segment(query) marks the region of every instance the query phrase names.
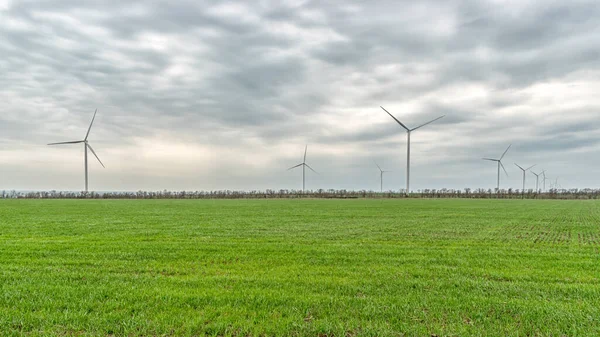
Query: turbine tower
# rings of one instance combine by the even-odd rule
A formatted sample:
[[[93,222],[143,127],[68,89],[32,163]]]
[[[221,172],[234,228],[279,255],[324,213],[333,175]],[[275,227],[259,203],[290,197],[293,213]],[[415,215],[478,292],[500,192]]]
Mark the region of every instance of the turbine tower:
[[[302,190],[304,194],[305,188],[305,168],[307,167],[314,172],[317,173],[314,169],[312,169],[307,163],[306,165],[307,146],[306,144],[305,151],[303,159],[303,162],[288,169],[288,171],[298,167],[302,166],[302,176],[303,184],[302,182],[303,188]]]
[[[511,147],[512,145],[511,143],[509,146],[502,155],[499,159],[483,158],[483,160],[497,162],[497,167],[498,165],[497,172],[497,191],[501,190],[500,189],[500,168],[502,168],[508,178],[508,174],[505,168],[502,163],[502,160]]]
[[[380,106],[385,112],[397,122],[400,126],[406,130],[407,134],[407,160],[406,183],[406,194],[408,195],[410,192],[410,155],[411,133],[416,130],[434,122],[446,116],[444,115],[439,117],[412,129],[410,129],[400,121],[384,108]]]
[[[525,189],[526,173],[528,171],[536,165],[533,165],[525,169],[517,164],[515,163],[516,166],[520,168],[523,172],[523,185],[522,192],[524,196]]]
[[[92,152],[104,169],[105,167],[104,165],[97,155],[89,143],[88,140],[89,135],[96,116],[97,110],[96,108],[92,120],[85,136],[84,140],[64,142],[54,143],[47,144],[51,146],[56,145],[73,144],[77,144],[84,143],[84,152],[85,174],[85,192],[88,193],[88,148]]]
[[[386,171],[382,170],[380,166],[375,162],[375,164],[378,168],[380,171],[380,186],[381,194],[383,191],[383,177],[384,173],[393,172],[391,171]]]

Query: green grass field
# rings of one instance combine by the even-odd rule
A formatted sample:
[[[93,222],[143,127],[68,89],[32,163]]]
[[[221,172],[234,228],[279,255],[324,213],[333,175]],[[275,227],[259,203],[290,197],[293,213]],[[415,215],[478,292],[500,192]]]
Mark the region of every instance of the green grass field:
[[[65,200],[0,200],[0,336],[461,336],[600,336],[600,202],[580,201],[414,200],[335,200],[195,201],[157,200],[89,201]]]

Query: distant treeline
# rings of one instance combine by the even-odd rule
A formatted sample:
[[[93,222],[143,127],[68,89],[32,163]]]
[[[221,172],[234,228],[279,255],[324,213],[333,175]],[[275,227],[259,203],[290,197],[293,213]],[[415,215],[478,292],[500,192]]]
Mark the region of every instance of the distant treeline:
[[[427,189],[413,192],[408,195],[403,191],[378,192],[363,190],[359,191],[337,190],[332,189],[326,190],[321,189],[313,191],[284,190],[248,191],[162,191],[150,192],[146,191],[130,192],[87,192],[43,191],[32,192],[6,191],[0,191],[0,198],[9,199],[283,199],[306,198],[339,199],[372,198],[465,198],[488,199],[516,199],[520,198],[533,199],[597,199],[600,195],[600,189],[554,189],[544,192],[531,190],[523,191],[510,189],[497,191],[489,189],[467,189],[462,190],[452,189]]]

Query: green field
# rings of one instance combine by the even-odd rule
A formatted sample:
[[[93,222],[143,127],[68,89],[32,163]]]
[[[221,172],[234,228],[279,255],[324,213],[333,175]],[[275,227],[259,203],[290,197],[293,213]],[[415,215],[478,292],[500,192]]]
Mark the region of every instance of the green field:
[[[188,200],[48,200],[0,200],[0,336],[461,336],[600,336],[600,202],[589,201],[403,200]]]

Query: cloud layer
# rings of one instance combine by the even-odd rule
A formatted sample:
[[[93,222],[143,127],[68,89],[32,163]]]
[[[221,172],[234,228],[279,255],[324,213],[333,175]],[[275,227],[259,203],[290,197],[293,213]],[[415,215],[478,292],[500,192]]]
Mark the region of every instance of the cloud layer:
[[[508,144],[514,144],[505,161],[511,177],[503,177],[503,187],[519,188],[521,176],[512,162],[544,169],[564,187],[597,187],[595,167],[600,166],[600,44],[600,4],[596,1],[514,1],[510,0],[466,1],[270,1],[242,2],[182,1],[32,1],[0,0],[0,161],[0,189],[46,189],[81,190],[83,183],[83,146],[47,147],[45,143],[82,139],[95,108],[100,110],[89,140],[108,168],[91,161],[90,185],[94,190],[184,189],[188,190],[301,188],[301,172],[285,170],[301,161],[305,143],[309,146],[308,163],[321,174],[308,176],[308,188],[377,189],[379,174],[373,160],[392,172],[386,177],[385,188],[395,190],[405,186],[406,133],[378,106],[382,105],[411,128],[445,113],[445,118],[412,134],[413,188],[495,187],[494,163],[481,161],[481,157],[499,157]],[[534,188],[530,174],[528,187]]]

